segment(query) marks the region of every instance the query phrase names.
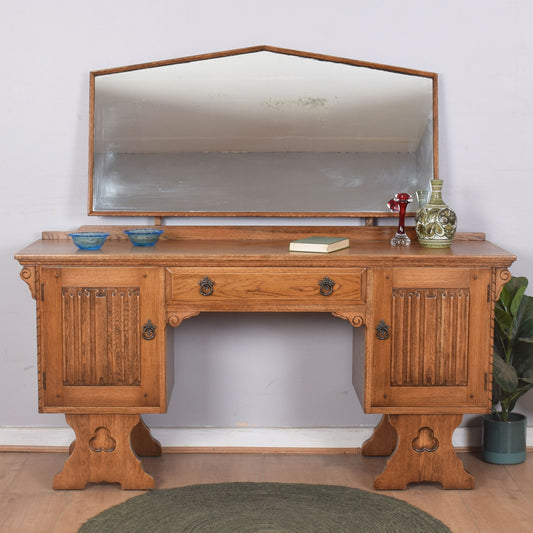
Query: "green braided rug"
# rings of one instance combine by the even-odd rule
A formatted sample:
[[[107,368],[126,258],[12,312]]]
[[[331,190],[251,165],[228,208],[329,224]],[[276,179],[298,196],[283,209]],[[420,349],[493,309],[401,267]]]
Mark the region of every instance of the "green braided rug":
[[[132,498],[99,514],[82,525],[78,533],[170,533],[189,532],[244,533],[248,532],[341,533],[350,532],[379,533],[450,533],[449,529],[442,523],[414,506],[394,498],[357,489],[339,486],[272,483],[224,483],[187,486],[180,488],[154,490]]]

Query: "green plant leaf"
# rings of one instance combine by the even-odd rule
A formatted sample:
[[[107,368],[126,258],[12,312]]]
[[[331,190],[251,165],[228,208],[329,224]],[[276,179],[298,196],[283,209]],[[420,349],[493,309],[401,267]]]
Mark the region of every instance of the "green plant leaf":
[[[513,276],[503,287],[498,301],[509,314],[515,315],[512,311],[513,305],[515,305],[517,309],[520,301],[515,301],[515,297],[518,291],[523,295],[528,285],[528,280],[524,277],[515,277]],[[517,299],[520,300],[521,296]]]
[[[516,343],[513,349],[513,358],[512,363],[516,370],[517,374],[520,378],[528,376],[533,370],[533,343],[520,342]]]
[[[493,373],[494,379],[503,390],[507,392],[513,392],[518,385],[518,376],[514,367],[510,364],[505,362],[502,358],[497,355],[495,355],[493,359]]]
[[[503,287],[500,296],[494,307],[494,330],[493,377],[492,400],[495,412],[498,405],[501,409],[501,417],[507,420],[508,413],[513,410],[518,399],[533,388],[533,297],[527,296],[525,292],[529,281],[524,277],[512,277]]]
[[[528,279],[524,276],[512,276],[511,278],[504,286],[509,292],[510,294],[514,295],[519,289],[523,288],[527,288],[528,284]]]
[[[508,396],[504,402],[502,402],[502,408],[505,403],[506,411],[510,412],[514,409],[517,402],[523,395],[533,388],[533,384],[528,384],[518,388]]]
[[[522,300],[522,298],[525,292],[527,286],[523,286],[518,288],[512,299],[509,310],[512,316],[516,315],[520,307]]]
[[[507,312],[508,312],[512,300],[512,296],[510,292],[510,288],[508,285],[512,282],[512,278],[508,283],[504,285],[501,291],[500,296],[495,306],[500,306]]]
[[[504,307],[496,305],[495,310],[495,328],[497,336],[506,338],[510,338],[511,332],[513,325],[513,318],[510,314]]]
[[[523,298],[523,302],[521,306],[520,327],[518,331],[517,337],[527,339],[533,339],[533,297],[526,296]]]

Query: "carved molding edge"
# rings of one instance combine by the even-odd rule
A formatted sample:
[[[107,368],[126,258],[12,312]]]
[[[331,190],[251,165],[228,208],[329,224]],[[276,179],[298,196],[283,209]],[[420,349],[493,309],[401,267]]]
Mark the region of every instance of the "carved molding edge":
[[[180,313],[174,312],[167,312],[167,322],[170,326],[175,327],[179,326],[183,321],[183,320],[199,315],[201,311],[191,311],[187,312]]]
[[[33,299],[36,299],[36,268],[33,266],[25,266],[21,271],[19,275],[22,280],[27,284],[30,290]]]
[[[496,302],[499,298],[502,288],[511,278],[511,272],[506,268],[496,268],[492,270],[491,283],[491,290],[492,302]],[[488,392],[488,399],[487,408],[492,409],[492,395],[493,381],[490,377],[493,373],[493,357],[491,355],[489,365],[489,373],[486,377]],[[490,354],[494,353],[494,330],[495,308],[492,304],[491,313],[490,349]]]
[[[353,327],[362,327],[365,323],[365,317],[359,312],[338,312],[332,311],[331,313],[332,315],[349,321]]]
[[[510,271],[506,268],[497,268],[492,272],[494,272],[493,281],[493,296],[492,294],[493,301],[497,301],[500,295],[502,289],[505,284],[511,279],[511,275]]]

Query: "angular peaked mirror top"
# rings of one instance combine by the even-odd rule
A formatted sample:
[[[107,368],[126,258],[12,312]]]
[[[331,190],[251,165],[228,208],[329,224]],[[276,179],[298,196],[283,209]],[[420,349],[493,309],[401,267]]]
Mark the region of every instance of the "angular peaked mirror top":
[[[414,194],[417,189],[426,188],[429,180],[438,176],[436,74],[290,50],[264,46],[91,72],[91,127],[89,187],[89,214],[119,214],[168,216],[215,216],[219,215],[266,216],[388,216],[387,200],[400,190]]]

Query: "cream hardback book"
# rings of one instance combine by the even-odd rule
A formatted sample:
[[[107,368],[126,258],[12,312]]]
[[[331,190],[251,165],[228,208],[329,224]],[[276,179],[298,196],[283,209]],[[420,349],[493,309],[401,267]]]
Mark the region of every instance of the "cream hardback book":
[[[306,238],[300,239],[290,242],[289,251],[304,252],[328,253],[350,247],[349,246],[349,239],[345,237],[310,236]]]

